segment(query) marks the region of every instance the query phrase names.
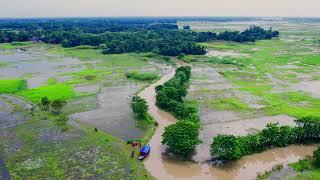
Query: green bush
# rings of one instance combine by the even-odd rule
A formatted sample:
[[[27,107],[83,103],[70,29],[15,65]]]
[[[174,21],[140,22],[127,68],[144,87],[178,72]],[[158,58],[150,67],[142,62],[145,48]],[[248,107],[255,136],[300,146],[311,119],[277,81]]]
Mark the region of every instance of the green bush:
[[[234,160],[239,159],[242,155],[241,144],[238,138],[232,135],[219,135],[215,137],[213,142],[211,145],[211,154],[214,156],[218,157],[219,159],[230,160]]]
[[[157,74],[153,72],[141,72],[143,73],[139,72],[134,71],[126,73],[126,77],[129,79],[133,79],[143,81],[150,81],[154,80],[158,78]]]
[[[319,167],[320,167],[320,147],[318,147],[313,153],[313,157],[314,157],[316,165]]]
[[[195,105],[191,105],[184,102],[184,98],[187,94],[187,84],[191,76],[191,67],[187,66],[183,66],[178,68],[177,67],[174,77],[169,80],[162,85],[156,86],[156,104],[163,109],[173,113],[178,119],[177,123],[165,128],[165,131],[163,135],[163,139],[162,143],[167,145],[170,153],[181,155],[185,157],[189,154],[194,151],[195,147],[201,142],[198,137],[200,125],[200,120],[197,107]]]
[[[146,116],[148,112],[148,106],[146,101],[138,96],[134,96],[132,99],[131,104],[132,109],[134,113],[142,117]]]
[[[189,154],[194,151],[195,147],[201,142],[199,138],[198,139],[199,130],[198,132],[199,127],[198,125],[192,122],[186,121],[178,121],[178,122],[165,128],[165,133],[164,131],[162,143],[168,146],[169,153],[170,152],[176,154],[181,155],[185,157]]]
[[[237,137],[233,136],[219,135],[213,138],[213,142],[211,145],[211,156],[219,158],[217,159],[230,160],[239,159],[240,157],[263,151],[269,148],[274,147],[282,147],[287,146],[291,144],[312,143],[320,143],[320,117],[304,117],[297,120],[297,126],[293,127],[285,126],[279,126],[279,124],[270,123],[262,130],[256,134],[244,136],[239,136]],[[319,158],[319,165],[320,163],[320,150],[318,149],[314,153],[315,159]]]

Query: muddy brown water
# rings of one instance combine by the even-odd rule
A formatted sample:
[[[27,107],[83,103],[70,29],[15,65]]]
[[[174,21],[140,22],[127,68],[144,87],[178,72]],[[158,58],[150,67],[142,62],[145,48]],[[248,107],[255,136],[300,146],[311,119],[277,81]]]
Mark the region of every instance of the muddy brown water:
[[[196,163],[188,161],[179,161],[170,159],[164,155],[166,147],[161,144],[162,136],[165,127],[175,122],[176,120],[172,115],[158,108],[155,104],[155,86],[162,84],[174,76],[174,70],[168,74],[164,76],[157,82],[153,84],[140,93],[139,96],[143,97],[148,103],[149,107],[149,111],[158,123],[159,125],[149,143],[152,148],[150,156],[144,161],[146,169],[157,179],[163,179],[167,180],[172,179],[221,179],[225,180],[242,179],[256,179],[257,174],[273,169],[271,168],[278,164],[286,164],[294,162],[305,156],[311,155],[316,146],[314,145],[305,146],[293,145],[283,148],[274,148],[261,153],[243,157],[239,160],[229,164],[227,164],[222,167],[213,166],[206,163]]]

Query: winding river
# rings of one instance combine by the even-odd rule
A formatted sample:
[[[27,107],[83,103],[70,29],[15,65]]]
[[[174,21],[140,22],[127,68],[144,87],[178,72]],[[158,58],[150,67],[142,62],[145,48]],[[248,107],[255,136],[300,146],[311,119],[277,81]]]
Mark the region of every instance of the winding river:
[[[298,161],[301,158],[311,154],[315,148],[315,145],[305,146],[293,145],[283,148],[276,148],[260,153],[244,157],[239,160],[221,167],[212,166],[206,163],[197,163],[186,161],[182,161],[172,160],[166,157],[164,153],[166,148],[161,144],[162,136],[165,127],[175,122],[177,120],[171,114],[160,109],[155,104],[155,87],[167,81],[174,76],[174,70],[162,77],[159,81],[151,85],[138,95],[146,99],[149,106],[149,112],[155,119],[159,125],[149,143],[152,148],[150,157],[144,161],[146,169],[157,179],[169,180],[172,179],[221,179],[226,180],[241,179],[256,179],[257,174],[273,169],[271,168],[278,164],[286,164]]]

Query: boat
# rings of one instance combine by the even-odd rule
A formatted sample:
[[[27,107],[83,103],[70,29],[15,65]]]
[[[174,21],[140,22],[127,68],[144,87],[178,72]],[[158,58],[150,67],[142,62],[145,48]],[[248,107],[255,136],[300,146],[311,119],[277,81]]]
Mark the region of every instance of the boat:
[[[142,147],[140,151],[140,153],[138,157],[139,160],[141,161],[147,157],[149,155],[151,148],[149,145],[146,145]]]

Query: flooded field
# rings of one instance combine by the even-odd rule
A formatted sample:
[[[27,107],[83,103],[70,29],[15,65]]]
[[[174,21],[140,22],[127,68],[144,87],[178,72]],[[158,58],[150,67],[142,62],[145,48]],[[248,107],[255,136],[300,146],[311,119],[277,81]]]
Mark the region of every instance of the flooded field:
[[[204,162],[196,162],[173,160],[168,157],[165,152],[165,148],[161,143],[162,135],[165,127],[175,122],[175,118],[168,113],[159,109],[155,105],[155,94],[154,87],[165,82],[173,76],[173,72],[161,78],[161,80],[145,89],[145,90],[138,95],[146,99],[150,108],[149,112],[152,114],[159,124],[156,131],[149,144],[152,148],[152,152],[148,158],[144,163],[147,169],[152,175],[158,179],[224,179],[228,180],[239,179],[256,179],[257,174],[269,170],[274,166],[278,164],[286,164],[297,161],[301,158],[311,154],[316,147],[315,145],[305,146],[297,146],[295,145],[284,148],[276,148],[260,153],[244,157],[240,160],[230,164],[226,164],[222,167],[217,167]],[[208,131],[215,134],[228,132],[228,134],[236,134],[241,135],[249,133],[247,130],[252,129],[259,129],[269,122],[279,122],[291,125],[293,124],[292,118],[284,116],[280,116],[270,118],[266,117],[257,119],[238,122],[238,121],[227,123],[221,123],[221,125],[213,126],[214,128]],[[203,155],[208,154],[208,150],[201,149],[197,149],[198,154]],[[212,133],[209,137],[202,137],[203,140],[207,140],[214,136]],[[206,133],[204,129],[201,133]],[[287,118],[287,122],[283,121]]]
[[[55,78],[63,82],[64,82],[66,78],[60,75],[69,72],[73,72],[78,71],[84,68],[83,63],[78,60],[74,58],[66,57],[62,57],[58,55],[54,55],[50,54],[45,49],[29,48],[24,51],[20,51],[17,49],[11,49],[9,54],[0,54],[0,63],[6,63],[6,66],[1,68],[0,75],[0,79],[22,78],[20,77],[27,79],[28,85],[31,89],[46,84],[49,78]]]
[[[101,178],[86,172],[102,173],[101,177],[113,177],[134,178],[132,171],[138,173],[140,165],[132,159],[125,159],[132,149],[110,136],[124,140],[144,138],[152,125],[138,121],[130,106],[131,98],[137,94],[147,100],[150,113],[158,123],[154,134],[148,143],[152,148],[150,156],[143,162],[147,170],[157,179],[251,179],[256,179],[257,174],[269,171],[276,165],[287,165],[312,154],[317,145],[293,145],[282,148],[273,148],[263,152],[243,157],[239,160],[218,166],[211,164],[210,147],[213,137],[222,134],[235,135],[239,136],[256,133],[262,129],[269,123],[294,126],[296,119],[306,115],[320,116],[320,98],[319,47],[314,43],[319,37],[320,25],[308,24],[293,24],[281,21],[221,22],[180,22],[179,25],[191,25],[191,30],[210,30],[219,32],[225,30],[242,30],[253,24],[267,28],[271,26],[281,31],[281,37],[270,40],[242,44],[238,43],[215,41],[202,44],[208,47],[207,56],[198,56],[186,55],[183,60],[194,59],[189,64],[192,68],[192,76],[186,100],[198,105],[201,122],[200,137],[202,141],[188,162],[174,159],[166,153],[166,147],[161,144],[164,128],[176,122],[175,117],[169,113],[161,110],[155,104],[155,87],[169,80],[174,74],[174,65],[149,55],[130,53],[126,54],[104,55],[95,49],[71,48],[65,49],[55,46],[40,44],[31,45],[22,49],[18,47],[0,50],[0,79],[25,79],[29,89],[56,84],[63,84],[71,87],[72,97],[62,111],[66,117],[55,117],[40,113],[33,116],[29,113],[32,106],[23,99],[9,95],[0,95],[0,134],[4,139],[0,147],[5,150],[0,156],[0,179],[8,177],[8,168],[16,178],[24,171],[32,172],[38,168],[49,173],[47,168],[59,164],[62,171],[73,179],[89,178]],[[147,72],[155,73],[160,78],[154,82],[127,79],[125,74],[130,71]],[[69,124],[74,128],[57,128],[56,124],[66,119],[70,118]],[[32,154],[33,151],[42,153],[39,157]],[[16,157],[19,165],[13,165]],[[129,160],[135,166],[128,166]],[[81,170],[81,176],[75,173]],[[123,151],[117,152],[120,146]],[[56,177],[55,173],[48,177]],[[63,153],[62,159],[58,153]],[[95,133],[94,128],[100,130]],[[6,161],[10,162],[5,166]],[[285,176],[280,174],[280,178]]]
[[[170,114],[159,109],[154,105],[155,99],[153,90],[153,85],[149,87],[140,95],[146,99],[151,109],[150,112],[155,118],[159,124],[156,132],[149,144],[154,147],[150,156],[145,162],[146,168],[158,179],[256,179],[258,175],[270,170],[275,166],[281,164],[288,169],[287,165],[312,154],[317,145],[293,145],[283,148],[274,148],[261,153],[246,156],[237,161],[219,166],[209,164],[210,156],[210,146],[213,137],[219,134],[244,135],[255,133],[262,129],[269,123],[278,123],[282,125],[294,126],[296,118],[307,115],[319,115],[319,102],[317,73],[319,69],[318,64],[313,57],[305,57],[312,55],[314,50],[299,49],[299,46],[307,46],[311,49],[315,48],[310,42],[314,40],[315,36],[302,37],[294,33],[309,27],[310,34],[320,29],[320,26],[310,25],[282,24],[278,22],[257,22],[264,27],[271,26],[283,31],[280,40],[266,41],[254,44],[244,44],[218,42],[208,43],[209,51],[206,58],[201,58],[192,63],[192,78],[187,99],[198,104],[201,118],[200,137],[202,141],[192,158],[192,162],[173,159],[165,153],[165,148],[160,142],[164,127],[176,122]],[[218,31],[226,29],[241,30],[253,22],[233,23],[184,22],[179,25],[191,25],[191,29],[202,30],[211,28]],[[286,173],[274,174],[274,178],[283,178],[289,174]],[[213,58],[224,59],[226,63],[219,61]],[[166,77],[157,83],[163,83]]]
[[[141,86],[136,85],[131,85],[114,87],[110,87],[102,88],[101,93],[98,94],[98,109],[90,111],[77,113],[70,115],[70,119],[76,120],[83,123],[89,124],[94,127],[103,130],[112,134],[124,140],[142,138],[147,128],[139,127],[139,123],[134,120],[134,114],[129,106],[133,95]]]

